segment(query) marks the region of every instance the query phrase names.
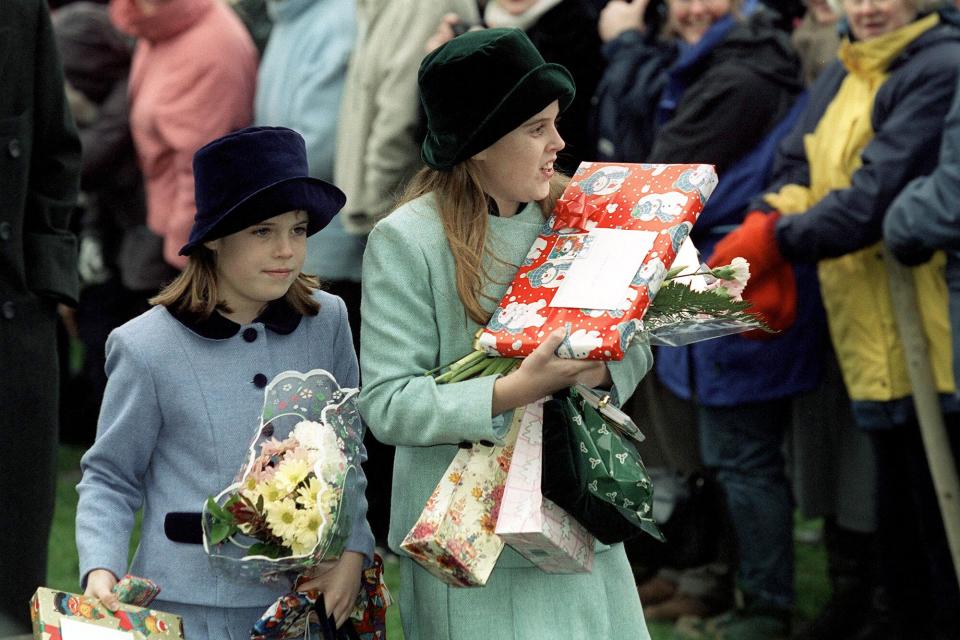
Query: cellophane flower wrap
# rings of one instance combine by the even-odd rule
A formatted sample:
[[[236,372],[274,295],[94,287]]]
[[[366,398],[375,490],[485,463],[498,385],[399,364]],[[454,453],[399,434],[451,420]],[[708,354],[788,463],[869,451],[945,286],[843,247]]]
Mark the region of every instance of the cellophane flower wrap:
[[[642,319],[718,180],[711,164],[645,164],[584,162],[580,165],[518,271],[489,322],[476,341],[478,348],[490,355],[519,358],[530,354],[551,331],[561,328],[568,334],[557,352],[561,357],[610,361],[621,360],[629,344],[642,330]],[[595,295],[607,290],[606,303]]]
[[[202,518],[204,547],[214,567],[226,574],[244,579],[274,581],[282,577],[291,579],[324,561],[339,558],[349,536],[358,499],[357,483],[363,430],[356,402],[357,389],[341,389],[331,374],[319,369],[304,373],[290,371],[279,374],[265,387],[265,399],[260,421],[249,449],[248,461],[235,482],[205,504]]]

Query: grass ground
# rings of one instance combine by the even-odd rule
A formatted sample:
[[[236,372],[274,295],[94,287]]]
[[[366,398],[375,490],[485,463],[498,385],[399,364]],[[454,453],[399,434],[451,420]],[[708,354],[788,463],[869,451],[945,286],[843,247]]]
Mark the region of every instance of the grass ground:
[[[76,503],[75,487],[80,478],[79,461],[82,450],[76,447],[65,446],[60,448],[59,472],[56,509],[50,543],[47,586],[73,592],[78,591],[78,562],[74,534]],[[825,575],[825,559],[822,545],[815,543],[797,543],[796,553],[797,620],[801,623],[812,618],[829,595],[829,589]],[[388,637],[392,640],[402,640],[398,606],[392,606],[388,611]],[[387,565],[386,570],[387,585],[394,594],[399,593],[399,576],[395,565]],[[670,636],[670,624],[650,624],[652,640],[667,640]],[[797,522],[797,531],[812,538],[819,524],[815,522]]]

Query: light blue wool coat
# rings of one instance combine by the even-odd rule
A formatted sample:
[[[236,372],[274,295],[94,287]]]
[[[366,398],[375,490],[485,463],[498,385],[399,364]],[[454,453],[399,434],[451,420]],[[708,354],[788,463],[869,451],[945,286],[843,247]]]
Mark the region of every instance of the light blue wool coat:
[[[293,331],[285,335],[259,321],[239,327],[234,335],[218,339],[201,336],[176,319],[165,307],[157,306],[113,331],[107,342],[107,373],[109,377],[100,417],[96,442],[82,458],[76,533],[81,583],[92,568],[107,568],[118,577],[128,573],[127,553],[136,510],[144,508],[139,546],[128,572],[153,580],[161,586],[164,601],[220,608],[266,607],[291,586],[284,582],[269,584],[233,581],[212,571],[202,545],[171,542],[163,531],[167,512],[199,512],[205,500],[233,483],[247,459],[248,447],[258,427],[264,398],[263,390],[252,382],[257,373],[269,380],[282,371],[322,368],[333,374],[342,387],[357,387],[358,369],[343,301],[329,293],[316,293],[321,309],[317,316],[304,316]],[[359,503],[347,548],[372,557],[374,541],[366,520],[365,477],[359,473]]]
[[[361,348],[362,389],[359,406],[370,430],[382,441],[396,446],[389,544],[399,554],[401,541],[410,529],[463,441],[496,440],[502,432],[501,421],[490,419],[494,376],[439,386],[422,373],[469,353],[478,325],[468,318],[456,290],[454,261],[435,208],[432,194],[403,205],[379,223],[370,234],[364,259]],[[509,547],[504,550],[486,587],[475,589],[450,588],[403,555],[401,568],[400,611],[407,640],[431,640],[485,638],[574,638],[635,639],[648,637],[635,585],[622,545],[600,546],[592,574],[552,575],[544,573]],[[540,206],[532,202],[511,218],[488,217],[487,247],[507,265],[487,259],[490,278],[483,291],[497,304],[544,223]],[[648,345],[635,343],[623,361],[609,364],[617,396],[624,401],[653,363]]]

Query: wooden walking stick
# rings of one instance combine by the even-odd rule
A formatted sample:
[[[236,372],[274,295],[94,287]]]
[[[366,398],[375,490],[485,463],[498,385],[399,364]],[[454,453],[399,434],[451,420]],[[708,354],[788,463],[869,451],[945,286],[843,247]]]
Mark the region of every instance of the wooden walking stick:
[[[900,264],[889,250],[884,246],[884,258],[888,274],[895,318],[904,351],[922,438],[940,508],[951,553],[956,578],[960,584],[960,483],[943,419],[929,355],[927,341],[920,318],[916,287],[911,269]]]

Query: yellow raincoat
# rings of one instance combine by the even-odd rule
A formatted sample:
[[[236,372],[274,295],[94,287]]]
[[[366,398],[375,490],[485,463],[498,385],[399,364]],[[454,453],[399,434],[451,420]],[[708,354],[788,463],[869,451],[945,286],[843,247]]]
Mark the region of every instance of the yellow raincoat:
[[[820,260],[818,271],[831,334],[851,400],[860,401],[887,401],[910,396],[911,390],[902,345],[896,330],[881,244],[877,244],[837,258]],[[790,183],[763,199],[783,214],[802,214],[833,190],[850,187],[852,175],[861,167],[861,152],[874,136],[871,117],[876,94],[888,77],[887,68],[911,42],[939,23],[939,15],[933,14],[885,35],[862,42],[843,42],[839,56],[848,73],[813,133],[805,136],[804,145],[810,173],[809,187]],[[951,370],[950,330],[947,315],[947,291],[944,273],[945,256],[938,254],[932,261],[913,270],[924,328],[929,343],[937,388],[942,393],[954,392],[954,383]]]

